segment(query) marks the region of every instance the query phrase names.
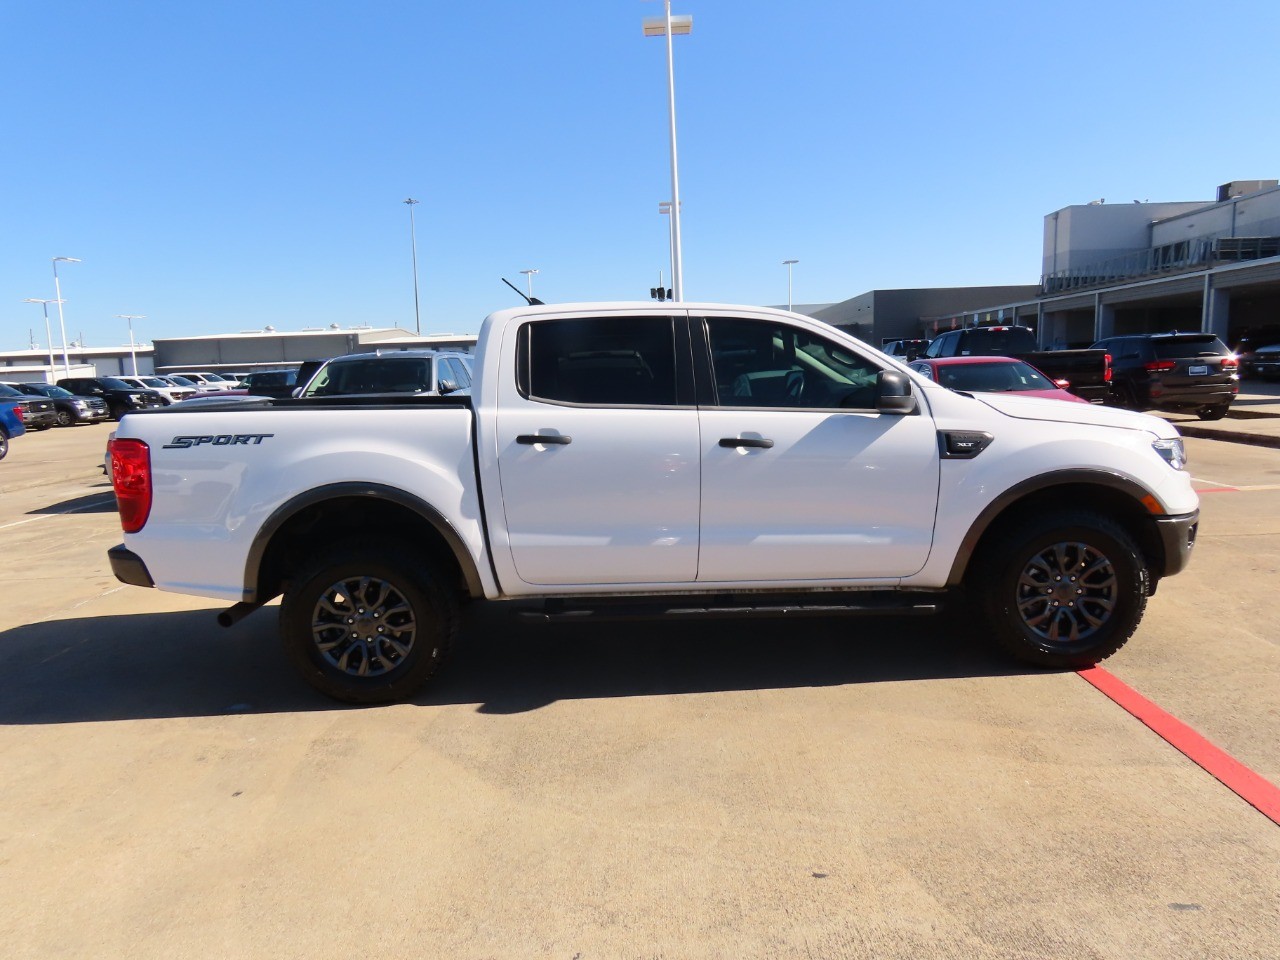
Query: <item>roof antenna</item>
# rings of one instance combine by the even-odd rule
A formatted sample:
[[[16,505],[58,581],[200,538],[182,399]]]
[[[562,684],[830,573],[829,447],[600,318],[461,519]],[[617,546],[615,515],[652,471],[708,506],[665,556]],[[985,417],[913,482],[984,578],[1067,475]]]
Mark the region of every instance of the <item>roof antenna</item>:
[[[526,301],[528,305],[546,305],[539,299],[528,296],[517,287],[505,278],[500,278],[505,283]]]

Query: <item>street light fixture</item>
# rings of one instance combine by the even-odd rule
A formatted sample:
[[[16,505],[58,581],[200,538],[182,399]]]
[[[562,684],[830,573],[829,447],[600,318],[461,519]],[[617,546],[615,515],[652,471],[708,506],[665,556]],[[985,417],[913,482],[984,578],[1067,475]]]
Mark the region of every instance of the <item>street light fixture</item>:
[[[50,299],[25,298],[23,302],[41,304],[43,312],[46,329],[46,334],[49,357],[49,375],[53,377],[55,362],[50,324],[47,307],[48,303],[61,302]]]
[[[800,261],[796,259],[789,259],[782,261],[783,265],[787,266],[788,280],[788,312],[792,309],[792,266]]]
[[[414,206],[420,202],[412,198],[407,198],[403,202],[409,207],[411,231],[411,246],[414,284],[415,328],[417,335],[421,337],[418,272],[416,256],[416,228],[414,218]]]
[[[63,308],[64,301],[61,297],[59,279],[57,269],[57,262],[76,263],[82,262],[79,258],[63,257],[51,257],[55,284],[55,294],[58,308],[64,365],[64,376],[70,377],[69,357]]]
[[[666,37],[672,190],[671,195],[671,227],[673,299],[680,302],[683,298],[683,281],[680,218],[680,203],[678,173],[672,37],[677,34],[686,35],[692,31],[692,15],[672,16],[670,0],[664,0],[664,18],[646,18],[643,22],[644,36]]]
[[[520,270],[519,272],[527,276],[528,290],[528,295],[531,300],[533,298],[532,289],[532,276],[541,272],[535,268],[528,269]]]
[[[136,350],[132,328],[132,319],[146,319],[146,315],[114,315],[120,319],[126,319],[129,327],[130,343],[132,366],[133,370],[132,375],[138,377],[138,371],[136,357]]]

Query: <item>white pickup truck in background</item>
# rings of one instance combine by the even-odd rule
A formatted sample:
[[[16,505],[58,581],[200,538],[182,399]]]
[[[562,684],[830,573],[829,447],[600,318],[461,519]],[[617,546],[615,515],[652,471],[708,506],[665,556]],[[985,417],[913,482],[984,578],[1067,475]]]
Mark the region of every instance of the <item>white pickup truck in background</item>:
[[[284,399],[134,413],[121,423],[110,449],[125,542],[109,551],[113,571],[125,583],[226,600],[225,626],[281,594],[280,629],[291,658],[315,688],[347,702],[382,702],[410,697],[437,669],[455,639],[460,604],[472,599],[542,601],[531,609],[548,618],[664,614],[685,616],[932,611],[948,594],[968,597],[981,611],[993,640],[1022,660],[1049,667],[1082,667],[1113,653],[1131,636],[1159,579],[1183,569],[1195,540],[1198,509],[1177,430],[1160,418],[1083,404],[949,391],[836,329],[800,315],[757,307],[647,302],[520,307],[490,315],[480,331],[471,397]]]

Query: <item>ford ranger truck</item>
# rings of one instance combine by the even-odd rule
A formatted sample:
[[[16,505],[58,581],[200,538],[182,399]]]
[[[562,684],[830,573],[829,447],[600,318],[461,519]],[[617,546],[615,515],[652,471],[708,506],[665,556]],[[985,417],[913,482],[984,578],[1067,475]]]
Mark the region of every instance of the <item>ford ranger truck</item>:
[[[1113,653],[1132,635],[1159,580],[1184,568],[1196,538],[1198,508],[1178,431],[1165,420],[1129,411],[1016,396],[964,394],[941,387],[849,335],[802,315],[756,307],[650,302],[519,307],[491,314],[480,328],[471,397],[257,399],[133,413],[119,425],[110,453],[125,542],[108,552],[114,573],[123,582],[225,601],[224,626],[280,595],[279,630],[290,659],[314,687],[345,702],[374,703],[409,698],[438,670],[456,639],[460,605],[472,600],[515,601],[538,618],[931,613],[947,598],[968,599],[994,642],[1022,661],[1047,667],[1083,668]]]

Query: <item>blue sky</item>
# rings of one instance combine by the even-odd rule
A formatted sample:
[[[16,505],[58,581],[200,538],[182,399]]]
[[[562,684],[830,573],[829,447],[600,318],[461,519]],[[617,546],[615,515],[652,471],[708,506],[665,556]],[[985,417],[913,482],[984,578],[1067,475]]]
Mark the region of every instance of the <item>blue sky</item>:
[[[424,332],[474,332],[486,313],[519,302],[498,278],[536,267],[535,294],[548,301],[645,298],[668,262],[667,221],[656,208],[669,194],[664,41],[641,36],[641,19],[661,14],[661,3],[633,1],[460,3],[221,0],[205,3],[10,0],[0,8],[6,146],[0,166],[0,350],[45,341],[40,309],[22,298],[53,296],[50,256],[83,258],[61,270],[68,334],[98,346],[128,343],[122,314],[144,314],[138,338],[356,323],[414,327],[407,196],[415,197]],[[886,4],[679,0],[673,11],[694,15],[693,35],[675,40],[686,298],[748,303],[786,302],[786,258],[795,258],[795,302],[834,302],[874,288],[1034,283],[1039,277],[1042,216],[1071,202],[1211,199],[1219,182],[1280,176],[1272,85],[1280,4],[1265,2],[896,3]]]

